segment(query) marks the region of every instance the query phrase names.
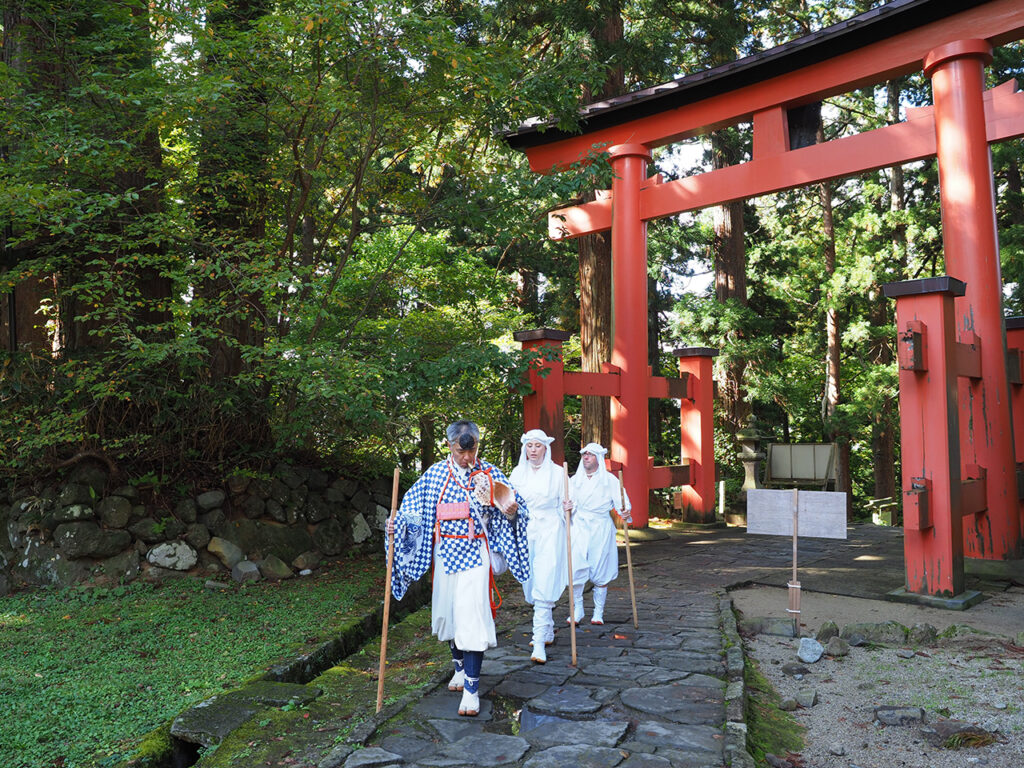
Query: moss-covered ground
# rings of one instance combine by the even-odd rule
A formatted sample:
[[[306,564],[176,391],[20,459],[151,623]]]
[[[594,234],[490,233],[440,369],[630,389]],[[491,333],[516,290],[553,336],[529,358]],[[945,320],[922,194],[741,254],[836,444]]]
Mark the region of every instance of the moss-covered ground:
[[[764,755],[768,753],[783,757],[791,753],[798,753],[803,747],[804,728],[788,713],[779,708],[780,697],[749,656],[746,661],[744,677],[748,695],[747,710],[747,748],[759,767],[768,765]]]
[[[85,587],[20,593],[0,600],[0,764],[6,768],[88,768],[114,765],[144,744],[147,751],[158,752],[167,746],[161,727],[184,708],[260,675],[272,665],[317,647],[348,623],[378,609],[383,595],[383,565],[379,555],[334,562],[309,578],[216,589],[206,588],[204,579],[184,578],[157,585],[139,583],[107,589]]]
[[[335,746],[362,740],[357,734],[369,735],[365,728],[376,713],[377,679],[379,666],[380,638],[376,637],[307,684],[322,691],[320,696],[306,705],[269,708],[257,714],[223,741],[217,748],[202,755],[195,768],[255,768],[259,766],[288,766],[298,768],[313,766]],[[447,645],[438,642],[430,633],[430,610],[428,606],[391,625],[389,631],[384,693],[384,707],[415,694],[425,692],[447,679],[451,672],[451,658]],[[499,645],[522,642],[515,629],[523,614],[521,588],[506,575],[500,579],[505,604],[498,614]],[[413,696],[407,708],[396,713],[369,743],[405,728],[412,715],[409,711],[417,699]]]

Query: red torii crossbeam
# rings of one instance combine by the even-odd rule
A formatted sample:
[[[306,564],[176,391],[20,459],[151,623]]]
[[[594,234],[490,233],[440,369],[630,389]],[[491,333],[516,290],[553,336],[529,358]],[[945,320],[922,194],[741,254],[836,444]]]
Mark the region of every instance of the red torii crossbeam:
[[[964,0],[954,6],[941,0],[895,0],[843,23],[743,61],[583,108],[579,135],[532,122],[505,137],[510,146],[525,151],[534,170],[545,174],[566,167],[604,146],[614,172],[612,190],[591,203],[556,210],[549,215],[549,235],[565,239],[611,228],[615,334],[612,363],[622,371],[622,392],[614,399],[612,459],[622,462],[630,492],[646,497],[645,471],[647,448],[646,408],[639,408],[646,368],[646,222],[652,219],[925,158],[938,157],[947,273],[966,284],[965,295],[953,299],[957,332],[983,339],[980,377],[959,379],[960,459],[986,474],[984,510],[965,519],[964,546],[967,556],[992,561],[1020,560],[1022,553],[1021,521],[1008,382],[989,143],[1024,135],[1024,97],[1012,82],[984,91],[984,66],[991,61],[991,47],[1024,38],[1024,4],[1017,0]],[[792,109],[922,69],[933,82],[934,106],[909,111],[905,122],[811,146],[791,148],[788,120]],[[647,177],[647,164],[653,148],[749,120],[753,125],[753,157],[749,162],[667,183]],[[903,433],[904,455],[916,453],[908,442],[922,438]],[[937,466],[925,472],[948,473],[948,466]]]

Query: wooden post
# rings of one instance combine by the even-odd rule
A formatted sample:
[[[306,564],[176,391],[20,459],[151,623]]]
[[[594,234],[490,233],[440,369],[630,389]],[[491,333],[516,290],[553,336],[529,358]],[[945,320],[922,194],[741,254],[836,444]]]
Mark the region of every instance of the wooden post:
[[[391,590],[391,578],[394,556],[394,534],[393,530],[389,533],[388,542],[387,565],[386,576],[379,665],[376,709],[377,713],[382,709],[386,660]],[[391,513],[389,519],[389,529],[393,525],[397,513],[400,470],[396,465],[394,472]]]

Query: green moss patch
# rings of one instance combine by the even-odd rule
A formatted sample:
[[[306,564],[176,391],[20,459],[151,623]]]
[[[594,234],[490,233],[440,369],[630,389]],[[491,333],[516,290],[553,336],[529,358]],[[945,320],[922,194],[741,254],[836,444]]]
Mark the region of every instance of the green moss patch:
[[[805,728],[790,715],[779,708],[780,697],[766,677],[761,673],[756,664],[748,656],[744,674],[748,695],[747,724],[747,749],[759,765],[766,765],[765,754],[769,753],[779,756],[798,752],[803,749]]]

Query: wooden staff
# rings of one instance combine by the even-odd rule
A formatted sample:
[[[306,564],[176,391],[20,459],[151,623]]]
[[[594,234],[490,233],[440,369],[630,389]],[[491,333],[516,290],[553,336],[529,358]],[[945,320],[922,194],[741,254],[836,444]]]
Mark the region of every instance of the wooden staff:
[[[633,569],[631,557],[630,539],[628,526],[623,516],[619,516],[624,536],[629,584],[634,628],[639,629]],[[625,498],[623,478],[623,472],[620,468],[618,475],[620,487],[621,508],[625,514]]]
[[[383,699],[387,646],[391,591],[392,570],[394,557],[394,534],[393,530],[389,533],[388,540],[387,567],[386,576],[381,639],[377,694],[376,711],[380,712],[383,705]],[[394,472],[391,510],[388,528],[392,528],[397,513],[400,469],[396,466]]]
[[[569,605],[571,636],[571,666],[577,666],[576,629],[573,583],[573,571],[571,547],[571,512],[568,508],[565,512],[566,522],[567,556],[569,580]],[[565,500],[569,501],[569,473],[567,463],[563,463],[563,467],[565,491]]]

